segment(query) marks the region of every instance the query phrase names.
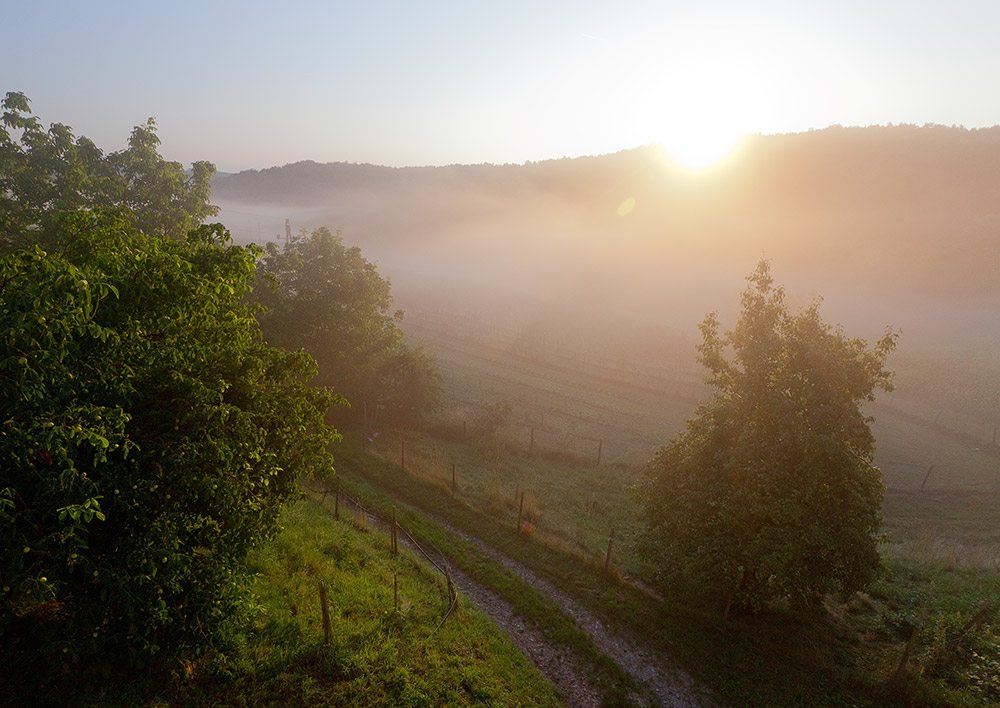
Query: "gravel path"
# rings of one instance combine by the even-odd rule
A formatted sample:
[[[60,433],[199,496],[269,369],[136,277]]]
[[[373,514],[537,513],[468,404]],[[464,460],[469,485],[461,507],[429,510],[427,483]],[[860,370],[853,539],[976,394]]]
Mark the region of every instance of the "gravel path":
[[[620,628],[611,629],[594,616],[576,601],[524,566],[483,543],[479,539],[451,526],[446,520],[420,511],[436,523],[455,535],[473,544],[537,590],[554,601],[576,620],[577,624],[591,637],[597,649],[618,663],[637,683],[645,688],[652,704],[680,708],[709,708],[717,702],[703,690],[697,689],[691,677],[674,665],[669,658],[643,647],[632,637],[627,636]]]
[[[644,695],[633,696],[638,701],[653,706],[667,706],[675,708],[712,708],[718,704],[710,695],[696,687],[690,677],[671,662],[669,658],[641,646],[639,642],[617,629],[613,631],[573,599],[516,561],[487,546],[479,539],[455,528],[445,520],[417,508],[409,507],[455,535],[471,543],[563,608],[592,639],[597,649],[618,663],[644,689]],[[491,619],[559,690],[566,705],[573,708],[595,708],[601,705],[599,693],[588,679],[588,666],[565,647],[553,644],[535,627],[517,614],[512,604],[448,563],[453,580],[464,595]],[[369,514],[369,521],[389,533],[389,524]],[[404,534],[400,534],[400,543],[417,551]]]
[[[534,626],[518,615],[513,605],[457,568],[439,550],[415,545],[405,533],[400,533],[398,543],[419,555],[432,554],[435,558],[434,563],[442,568],[447,566],[452,579],[463,595],[487,615],[514,643],[518,648],[558,690],[567,708],[597,708],[601,705],[599,693],[589,681],[587,666],[567,649],[553,644]],[[369,525],[376,527],[387,534],[391,533],[391,523],[366,511],[366,520]]]
[[[518,616],[512,604],[470,578],[459,570],[451,567],[450,571],[462,594],[489,616],[493,622],[507,634],[518,648],[560,692],[567,707],[598,708],[601,704],[598,691],[588,681],[587,667],[567,649],[551,644],[539,630]]]

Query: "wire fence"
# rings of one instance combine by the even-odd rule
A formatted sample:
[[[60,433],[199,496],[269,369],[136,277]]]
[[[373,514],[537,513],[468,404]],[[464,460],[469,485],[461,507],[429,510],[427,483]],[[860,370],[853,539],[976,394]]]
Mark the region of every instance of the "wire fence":
[[[429,554],[410,532],[401,525],[395,515],[395,506],[391,517],[387,518],[364,506],[361,500],[354,497],[343,490],[338,480],[336,487],[332,489],[327,486],[319,491],[302,482],[303,488],[319,497],[321,506],[332,492],[335,499],[335,518],[339,519],[339,509],[341,500],[352,506],[367,520],[372,520],[384,528],[388,528],[391,540],[391,550],[394,555],[398,552],[397,535],[400,531],[414,550],[429,563],[432,568],[443,576],[446,583],[449,606],[444,616],[428,637],[428,639],[436,633],[457,607],[459,602],[458,593],[445,554],[431,542],[427,542],[438,556],[437,560]],[[394,579],[394,596],[396,591]]]

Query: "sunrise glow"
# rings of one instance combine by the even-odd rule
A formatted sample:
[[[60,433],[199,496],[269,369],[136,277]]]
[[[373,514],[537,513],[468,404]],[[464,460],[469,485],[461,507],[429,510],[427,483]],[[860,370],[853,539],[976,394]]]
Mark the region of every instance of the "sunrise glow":
[[[800,0],[420,2],[6,1],[0,90],[0,706],[306,705],[605,706],[1000,706],[1000,81],[1000,1]]]
[[[660,145],[666,159],[670,164],[694,171],[701,171],[722,165],[734,152],[739,144],[741,136],[735,134],[727,135],[719,135],[708,132],[703,134],[692,132],[677,137]]]

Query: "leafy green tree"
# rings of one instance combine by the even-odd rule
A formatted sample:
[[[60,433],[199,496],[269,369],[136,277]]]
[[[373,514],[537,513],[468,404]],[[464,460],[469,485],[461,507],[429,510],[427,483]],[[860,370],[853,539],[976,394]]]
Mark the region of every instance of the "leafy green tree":
[[[768,263],[762,260],[749,278],[735,329],[720,335],[718,317],[711,313],[700,327],[699,361],[709,370],[707,381],[715,390],[711,403],[699,407],[685,429],[654,456],[637,491],[647,521],[643,544],[660,569],[660,581],[693,580],[732,607],[758,608],[766,601],[783,597],[799,605],[814,603],[826,592],[861,589],[874,579],[880,567],[877,540],[884,487],[880,471],[873,464],[875,441],[862,407],[878,389],[891,390],[891,374],[883,366],[897,339],[891,329],[873,347],[821,321],[818,302],[796,314],[788,312],[782,288],[774,286]]]
[[[318,362],[318,384],[333,386],[351,403],[356,418],[366,410],[370,420],[381,420],[399,425],[417,422],[422,414],[436,405],[438,376],[431,355],[405,346],[397,323],[402,319],[403,311],[392,311],[393,301],[389,281],[381,277],[375,265],[364,258],[359,247],[346,247],[341,235],[324,226],[294,239],[281,249],[271,242],[258,268],[262,286],[255,289],[255,296],[265,309],[260,316],[261,327],[269,343],[289,350],[304,349]]]
[[[200,227],[183,240],[147,236],[136,230],[131,212],[90,209],[44,215],[46,250],[37,245],[0,254],[0,552],[0,658],[11,673],[26,676],[59,665],[138,666],[181,651],[202,651],[219,643],[248,601],[242,563],[248,550],[274,534],[281,503],[298,494],[297,477],[329,472],[332,459],[326,449],[337,433],[322,420],[334,395],[305,385],[316,369],[307,355],[282,352],[264,345],[248,296],[260,251],[232,246],[221,226]]]
[[[157,150],[159,142],[153,118],[134,128],[126,149],[106,155],[86,137],[75,138],[69,127],[55,122],[45,131],[37,117],[30,114],[30,102],[23,93],[8,92],[2,102],[3,112],[0,125],[0,248],[10,249],[34,243],[52,233],[51,222],[60,212],[81,209],[123,207],[129,209],[132,225],[148,236],[165,236],[178,240],[219,210],[209,204],[210,182],[216,168],[211,163],[200,161],[193,164],[190,175],[186,174],[181,164],[163,160]]]

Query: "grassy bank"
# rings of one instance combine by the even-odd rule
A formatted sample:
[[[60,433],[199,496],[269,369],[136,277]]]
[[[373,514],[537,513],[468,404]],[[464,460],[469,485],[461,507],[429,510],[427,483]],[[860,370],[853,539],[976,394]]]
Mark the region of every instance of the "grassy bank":
[[[175,707],[196,708],[212,706],[561,706],[555,690],[498,629],[476,608],[465,602],[440,625],[449,605],[443,579],[405,551],[393,558],[385,535],[359,526],[355,520],[334,521],[329,511],[313,501],[304,501],[285,511],[282,534],[251,557],[251,570],[258,575],[254,590],[258,608],[247,630],[232,635],[230,647],[215,655],[181,662],[154,680],[64,692],[59,698],[62,705]],[[330,645],[325,647],[318,591],[320,580],[328,587],[332,634]],[[398,584],[398,608],[394,606],[394,574]],[[42,706],[54,696],[37,696]]]
[[[638,687],[618,665],[598,650],[589,635],[580,628],[574,618],[550,599],[474,544],[436,523],[419,511],[400,507],[396,513],[400,524],[420,542],[439,551],[477,583],[487,587],[512,605],[516,613],[542,631],[548,641],[570,652],[588,668],[588,678],[598,692],[604,706],[632,706],[639,698]],[[464,503],[442,494],[440,487],[401,473],[394,465],[351,446],[340,449],[341,478],[345,490],[361,500],[365,508],[387,518],[398,501],[438,514],[436,504],[442,501],[450,507],[443,516],[470,535],[506,540],[527,549],[531,544]],[[519,556],[502,543],[497,546],[512,558]]]
[[[604,576],[598,549],[574,547],[559,532],[516,534],[517,509],[511,504],[494,505],[485,489],[468,480],[489,478],[491,471],[476,467],[472,453],[466,459],[466,482],[453,499],[446,479],[425,472],[434,465],[420,462],[419,450],[441,450],[436,441],[408,441],[407,473],[400,471],[397,459],[379,459],[347,445],[340,455],[344,477],[371,485],[369,495],[386,494],[445,518],[449,523],[520,562],[581,602],[610,625],[627,627],[648,645],[665,651],[730,704],[748,706],[981,706],[1000,699],[994,676],[1000,652],[989,609],[973,627],[965,628],[987,602],[987,608],[1000,606],[1000,577],[995,566],[946,563],[910,552],[890,555],[885,576],[868,595],[829,601],[821,611],[806,615],[775,607],[763,615],[723,622],[720,608],[702,606],[693,598],[675,597],[660,601],[636,588]],[[554,517],[573,530],[569,536],[585,536],[593,521],[567,521],[586,511],[574,508],[546,511],[541,528]],[[576,467],[568,465],[555,473],[571,489]],[[897,674],[899,663],[914,630],[918,631],[905,667]],[[508,459],[523,474],[525,463],[517,457]],[[392,458],[393,445],[382,450]]]

